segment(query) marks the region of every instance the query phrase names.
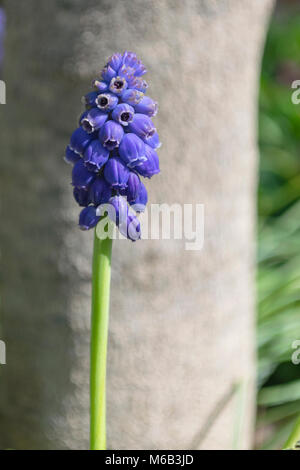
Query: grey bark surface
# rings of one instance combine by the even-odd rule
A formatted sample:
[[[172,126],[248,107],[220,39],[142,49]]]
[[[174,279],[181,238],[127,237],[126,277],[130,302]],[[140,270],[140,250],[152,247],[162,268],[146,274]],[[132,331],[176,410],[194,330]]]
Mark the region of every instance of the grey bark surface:
[[[255,203],[257,163],[256,135],[257,95],[260,61],[272,0],[225,0],[221,2],[198,0],[84,0],[21,1],[9,0],[6,4],[8,23],[5,69],[7,105],[1,107],[1,281],[0,336],[7,344],[7,364],[0,369],[0,447],[20,449],[88,449],[89,405],[89,342],[92,233],[81,233],[76,226],[79,211],[72,199],[69,167],[60,159],[81,110],[80,98],[89,88],[89,84],[111,53],[128,49],[136,51],[148,68],[149,95],[159,100],[160,112],[155,120],[164,144],[160,151],[161,174],[147,183],[150,203],[203,203],[205,207],[205,243],[202,251],[186,251],[183,241],[147,240],[133,244],[122,240],[114,243],[108,375],[108,447],[114,449],[224,449],[251,446],[254,411],[254,323]],[[239,411],[243,400],[244,416]],[[234,437],[240,431],[239,443]]]

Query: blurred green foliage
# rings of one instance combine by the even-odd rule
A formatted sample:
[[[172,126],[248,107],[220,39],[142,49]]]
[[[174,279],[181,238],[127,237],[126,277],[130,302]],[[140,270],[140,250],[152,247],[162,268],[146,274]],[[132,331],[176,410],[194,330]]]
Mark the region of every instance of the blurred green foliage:
[[[293,90],[290,86],[294,80],[300,80],[300,9],[278,10],[272,21],[267,39],[262,68],[260,96],[259,132],[260,160],[260,176],[258,196],[258,384],[257,447],[268,449],[280,449],[300,413],[300,366],[292,363],[291,358],[294,351],[292,344],[295,340],[300,340],[300,105],[293,104],[291,100]]]

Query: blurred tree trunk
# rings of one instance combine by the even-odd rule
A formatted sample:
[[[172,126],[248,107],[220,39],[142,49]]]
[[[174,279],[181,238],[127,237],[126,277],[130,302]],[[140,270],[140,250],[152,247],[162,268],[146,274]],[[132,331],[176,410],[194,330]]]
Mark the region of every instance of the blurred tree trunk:
[[[116,242],[114,247],[108,381],[108,445],[120,449],[247,448],[251,445],[254,410],[254,322],[255,202],[257,162],[256,135],[257,92],[261,56],[272,0],[225,0],[219,3],[208,0],[114,0],[78,0],[26,1],[8,0],[6,4],[8,23],[5,70],[7,105],[1,107],[1,189],[2,193],[1,244],[1,338],[7,343],[7,365],[1,367],[0,426],[0,447],[22,449],[83,449],[88,447],[88,398],[91,252],[93,233],[81,233],[76,226],[78,210],[71,197],[70,171],[61,158],[81,108],[80,97],[88,90],[89,84],[111,53],[127,49],[137,51],[149,69],[150,95],[159,100],[160,112],[156,120],[164,146],[160,151],[162,173],[148,184],[151,203],[205,203],[205,243],[203,251],[186,251],[181,241]],[[242,400],[244,413],[239,412]]]

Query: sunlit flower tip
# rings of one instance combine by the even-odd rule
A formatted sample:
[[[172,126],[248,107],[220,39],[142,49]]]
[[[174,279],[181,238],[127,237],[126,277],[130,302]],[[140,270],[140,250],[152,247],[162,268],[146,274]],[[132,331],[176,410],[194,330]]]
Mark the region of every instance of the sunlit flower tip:
[[[138,113],[146,114],[147,116],[152,117],[156,115],[158,111],[158,103],[151,99],[150,97],[144,96],[142,100],[136,105],[135,106],[135,112]]]
[[[146,143],[155,150],[159,149],[161,146],[162,145],[159,139],[159,136],[157,132],[155,132],[151,137],[146,140]]]
[[[107,92],[108,93],[103,93],[97,96],[96,101],[96,105],[100,110],[104,112],[108,112],[115,108],[118,103],[118,98],[114,94]]]
[[[79,218],[79,226],[81,230],[88,230],[95,227],[101,218],[96,214],[96,208],[93,206],[88,206],[81,211]]]
[[[137,212],[144,212],[145,209],[148,201],[148,194],[145,186],[141,181],[140,184],[137,197],[136,198],[133,202],[130,202],[130,205],[132,205],[134,210]]]
[[[99,81],[98,79],[94,79],[92,83],[93,88],[95,88],[98,92],[102,93],[108,90],[108,83],[107,83],[103,81]]]
[[[130,171],[122,161],[117,157],[111,157],[106,164],[104,168],[104,176],[107,182],[115,189],[124,189],[127,185],[128,180]]]
[[[93,137],[92,136],[92,135],[87,133],[82,127],[78,127],[73,133],[70,140],[70,147],[73,151],[77,152],[82,155],[84,151],[91,141]]]
[[[130,172],[129,177],[127,183],[127,188],[120,193],[124,196],[126,196],[127,200],[129,203],[133,203],[137,198],[139,194],[140,186],[140,180],[139,176],[135,173],[134,172]]]
[[[109,86],[110,91],[111,91],[116,94],[121,95],[128,86],[127,82],[125,78],[120,76],[119,76],[112,78],[112,79]]]
[[[133,107],[126,103],[122,103],[117,105],[114,109],[112,113],[112,118],[117,122],[123,125],[124,126],[128,126],[129,123],[133,121],[134,111]]]
[[[112,78],[116,76],[116,72],[110,65],[106,65],[108,66],[105,66],[101,73],[101,75],[102,79],[106,82],[110,82],[112,79]]]
[[[124,132],[123,127],[119,124],[113,121],[107,121],[102,127],[100,130],[99,134],[99,138],[104,147],[111,151],[119,146],[124,134]]]
[[[86,166],[90,171],[94,172],[98,172],[107,161],[109,157],[109,151],[101,145],[98,139],[91,141],[89,146],[85,150],[83,159]]]
[[[79,160],[81,159],[81,156],[76,152],[71,149],[70,146],[67,146],[64,159],[65,159],[66,162],[70,164],[74,164]]]
[[[135,76],[128,79],[128,86],[129,88],[133,88],[144,93],[145,93],[148,87],[148,86],[147,82],[140,77],[135,77]]]
[[[108,117],[109,116],[105,113],[101,111],[96,108],[92,108],[82,115],[80,124],[86,133],[90,134],[101,128],[103,124],[107,121]]]
[[[159,173],[160,172],[159,163],[159,159],[157,154],[155,150],[148,145],[146,143],[145,148],[145,155],[147,159],[134,168],[141,176],[145,177],[150,178],[154,175]]]
[[[96,176],[95,173],[90,172],[85,165],[83,159],[81,159],[74,165],[72,173],[72,185],[75,187],[88,190],[90,185],[94,180]]]
[[[91,184],[89,192],[89,196],[90,200],[95,206],[99,206],[100,205],[108,202],[111,196],[112,191],[109,185],[103,177],[97,177],[95,181]]]
[[[132,133],[126,133],[123,138],[119,148],[119,152],[120,156],[123,161],[129,168],[133,168],[144,160],[146,160],[145,155],[145,145],[143,141],[136,135]]]
[[[79,206],[86,207],[90,204],[91,200],[90,201],[89,191],[86,190],[81,188],[77,188],[75,187],[73,191],[73,194],[76,201],[79,205]]]
[[[121,96],[122,101],[127,103],[133,106],[138,105],[136,104],[140,103],[144,96],[144,93],[134,89],[128,89],[124,91]]]
[[[92,107],[96,106],[96,100],[99,94],[99,92],[97,91],[93,91],[91,92],[90,92],[84,96],[83,96],[82,100],[83,104],[87,107]]]
[[[121,66],[122,64],[123,58],[122,54],[118,53],[115,53],[108,59],[107,66],[109,66],[117,72]]]
[[[156,130],[152,121],[149,117],[144,114],[136,113],[133,118],[133,120],[129,125],[128,127],[130,132],[132,132],[139,136],[141,138],[146,141],[153,136],[156,131]]]

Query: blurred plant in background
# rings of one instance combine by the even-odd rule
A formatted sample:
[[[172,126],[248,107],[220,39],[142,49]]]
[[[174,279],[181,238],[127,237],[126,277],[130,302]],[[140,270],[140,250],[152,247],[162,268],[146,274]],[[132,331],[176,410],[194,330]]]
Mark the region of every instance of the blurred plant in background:
[[[300,105],[293,104],[291,100],[293,90],[290,86],[294,80],[300,80],[300,11],[299,2],[280,1],[269,31],[263,62],[261,79],[259,133],[260,157],[260,176],[258,200],[258,212],[259,216],[258,229],[258,389],[257,448],[274,449],[281,448],[300,412],[300,366],[292,363],[293,342],[300,339],[300,137]]]

